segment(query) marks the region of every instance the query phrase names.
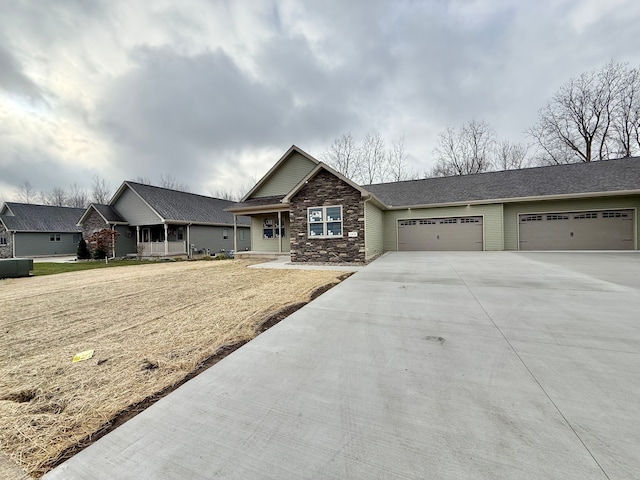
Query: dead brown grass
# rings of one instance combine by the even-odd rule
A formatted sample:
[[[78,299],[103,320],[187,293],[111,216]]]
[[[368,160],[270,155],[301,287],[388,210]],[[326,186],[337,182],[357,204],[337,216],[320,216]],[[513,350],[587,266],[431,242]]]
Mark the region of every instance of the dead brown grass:
[[[2,280],[0,287],[0,449],[34,477],[42,475],[75,445],[88,442],[120,413],[178,383],[223,346],[252,339],[268,315],[301,301],[308,301],[313,291],[340,280],[342,272],[251,269],[242,261],[187,262],[85,271],[42,277]],[[95,348],[95,357],[78,363],[70,363],[75,353]]]

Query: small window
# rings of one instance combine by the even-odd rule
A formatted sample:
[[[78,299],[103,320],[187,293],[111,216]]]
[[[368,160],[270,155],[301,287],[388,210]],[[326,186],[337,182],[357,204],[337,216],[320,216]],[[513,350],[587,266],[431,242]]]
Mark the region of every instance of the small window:
[[[7,244],[7,240],[6,233],[2,232],[4,233],[0,233],[0,246],[6,246]]]
[[[420,220],[419,223],[421,225],[432,225],[436,224],[436,222],[435,220],[431,220],[427,219],[428,220]]]
[[[59,234],[50,234],[50,242],[61,242],[61,235]]]
[[[525,216],[521,216],[521,222],[525,222],[542,221],[543,219],[542,215],[527,215]]]
[[[328,206],[326,207],[314,207],[308,208],[308,223],[309,227],[308,232],[309,237],[342,237],[342,206]]]
[[[603,212],[603,218],[627,218],[629,213],[617,211],[615,212]]]
[[[569,220],[569,216],[567,215],[554,214],[552,215],[548,215],[546,216],[546,220],[550,221],[561,220]]]
[[[239,232],[239,240],[244,241],[245,239],[245,235],[246,233],[244,227],[243,229],[239,229],[238,234]]]
[[[179,241],[184,240],[184,227],[178,227],[177,234],[176,234],[178,242]]]
[[[477,218],[472,218],[468,217],[470,218],[462,218],[460,219],[460,223],[478,223],[481,221]]]
[[[398,224],[401,226],[411,226],[416,225],[416,220],[403,220]]]
[[[223,239],[226,239],[230,238],[228,236],[228,229],[223,227],[222,232]]]
[[[279,229],[277,223],[277,218],[268,217],[263,220],[263,239],[276,239],[285,236],[284,219],[281,219],[281,224]]]
[[[456,218],[447,218],[439,221],[440,224],[456,224],[458,219]]]
[[[589,213],[574,214],[573,218],[576,219],[597,219],[599,215],[595,212],[587,212]]]

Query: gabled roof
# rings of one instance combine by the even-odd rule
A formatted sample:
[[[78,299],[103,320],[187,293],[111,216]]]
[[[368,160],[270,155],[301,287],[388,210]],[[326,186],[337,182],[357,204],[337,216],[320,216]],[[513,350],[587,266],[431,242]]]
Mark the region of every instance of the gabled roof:
[[[383,205],[371,192],[360,186],[335,170],[322,162],[319,162],[314,169],[305,176],[288,194],[283,197],[282,202],[285,203],[289,203],[292,197],[296,195],[304,186],[320,172],[324,170],[328,172],[358,191],[359,191],[362,197],[370,197],[377,201],[382,207]]]
[[[439,178],[367,185],[362,187],[375,195],[389,208],[471,203],[485,203],[489,201],[514,201],[632,193],[640,194],[640,156],[615,160],[601,160],[596,162],[549,166]]]
[[[310,155],[295,145],[292,145],[276,163],[256,184],[239,202],[242,203],[250,199],[253,194],[273,176],[275,172],[277,172],[281,165],[294,153],[298,153],[316,165],[320,162]]]
[[[191,193],[168,189],[129,181],[125,181],[116,193],[110,202],[111,207],[115,205],[117,200],[126,189],[130,189],[158,215],[163,222],[190,223],[206,225],[233,225],[233,214],[223,210],[236,202]],[[237,225],[249,225],[249,219],[241,217],[237,219]]]
[[[81,225],[86,219],[92,211],[96,211],[99,214],[106,224],[115,225],[126,225],[129,223],[121,217],[110,205],[92,203],[84,212],[80,219],[78,221],[78,225]]]
[[[54,206],[6,202],[2,210],[5,214],[1,215],[1,219],[7,230],[21,232],[34,232],[75,233],[79,231],[77,223],[85,210],[81,208],[62,207]]]

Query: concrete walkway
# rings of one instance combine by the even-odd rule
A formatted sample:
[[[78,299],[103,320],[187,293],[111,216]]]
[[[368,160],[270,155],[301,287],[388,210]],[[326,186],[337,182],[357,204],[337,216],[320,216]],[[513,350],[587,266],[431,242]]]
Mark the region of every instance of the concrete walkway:
[[[634,479],[640,472],[640,262],[639,254],[539,253],[486,252],[482,253],[388,253],[45,476],[46,480],[131,479],[574,479]]]

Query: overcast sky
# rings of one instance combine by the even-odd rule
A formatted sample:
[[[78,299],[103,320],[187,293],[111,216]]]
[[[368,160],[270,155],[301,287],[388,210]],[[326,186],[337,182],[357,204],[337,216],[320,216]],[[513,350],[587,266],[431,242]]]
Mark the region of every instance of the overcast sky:
[[[438,134],[449,125],[457,126],[474,118],[489,121],[500,138],[526,142],[525,129],[535,123],[537,112],[566,80],[613,60],[640,66],[640,2],[636,0],[402,0],[165,1],[68,0],[62,1],[8,0],[0,2],[0,200],[16,199],[17,186],[27,179],[35,190],[45,191],[75,182],[88,189],[96,173],[106,179],[114,190],[125,180],[143,176],[154,181],[169,174],[194,192],[208,195],[218,190],[237,190],[263,175],[293,143],[320,159],[333,139],[349,131],[358,140],[377,130],[388,143],[404,134],[411,169],[421,173],[431,168]]]

